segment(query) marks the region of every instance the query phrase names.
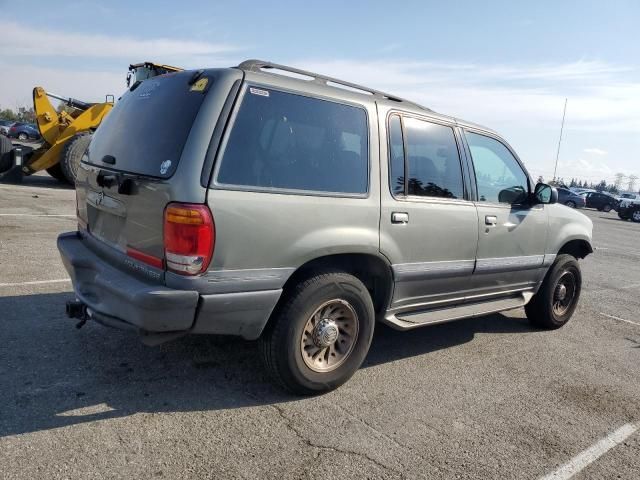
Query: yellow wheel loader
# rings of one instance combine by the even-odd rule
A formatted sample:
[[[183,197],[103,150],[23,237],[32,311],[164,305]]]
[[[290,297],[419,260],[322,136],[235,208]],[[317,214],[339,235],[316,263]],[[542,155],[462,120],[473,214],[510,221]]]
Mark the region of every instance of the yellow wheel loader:
[[[0,181],[19,182],[23,177],[44,170],[56,179],[74,184],[79,163],[90,143],[92,134],[99,126],[103,119],[114,106],[114,96],[108,95],[103,103],[89,103],[47,92],[41,87],[34,87],[33,92],[33,104],[38,128],[42,137],[42,145],[36,148],[21,146],[15,148],[8,138],[0,136]],[[130,65],[127,77],[127,87],[155,76],[183,70],[177,67],[146,62]],[[56,111],[49,98],[61,100],[67,108]]]

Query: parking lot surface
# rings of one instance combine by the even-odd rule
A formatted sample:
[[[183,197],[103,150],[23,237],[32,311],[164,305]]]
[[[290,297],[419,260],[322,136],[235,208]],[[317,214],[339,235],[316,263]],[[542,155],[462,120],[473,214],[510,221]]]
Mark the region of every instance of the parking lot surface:
[[[224,337],[187,337],[156,347],[146,347],[133,335],[89,323],[78,331],[64,313],[65,302],[74,297],[55,245],[58,233],[75,229],[75,193],[45,175],[37,175],[16,186],[0,185],[0,458],[0,478],[468,478],[533,479],[556,473],[554,478],[640,478],[640,224],[620,221],[614,212],[584,211],[593,221],[596,253],[582,262],[584,287],[579,307],[569,324],[556,332],[531,329],[522,310],[403,332],[378,326],[367,361],[354,378],[335,392],[314,398],[291,397],[273,386],[263,370],[255,343]]]

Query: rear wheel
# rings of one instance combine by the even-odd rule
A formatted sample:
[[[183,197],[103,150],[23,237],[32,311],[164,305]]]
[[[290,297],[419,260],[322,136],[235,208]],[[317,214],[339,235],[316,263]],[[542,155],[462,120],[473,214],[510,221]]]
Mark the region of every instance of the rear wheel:
[[[316,275],[296,285],[272,319],[261,339],[261,347],[265,363],[272,376],[287,389],[298,394],[317,394],[337,388],[349,379],[361,365],[369,349],[374,329],[375,314],[371,297],[363,283],[354,276],[343,272],[329,272]]]
[[[23,133],[19,133],[18,138],[20,140],[24,141],[28,139],[28,135],[27,134],[22,132]]]
[[[78,170],[82,157],[86,151],[91,141],[92,135],[90,132],[83,132],[75,135],[66,142],[60,156],[59,164],[66,180],[70,185],[75,185]]]
[[[525,311],[530,322],[537,327],[549,329],[558,329],[568,322],[577,306],[581,290],[581,272],[577,259],[567,254],[560,254],[556,259],[550,270],[547,274],[539,290],[525,307]]]
[[[612,206],[609,204],[605,204],[602,209],[605,213],[609,213],[612,209]]]
[[[61,168],[60,163],[58,163],[54,165],[53,166],[46,169],[47,173],[52,177],[61,182],[67,182],[65,175]]]
[[[575,202],[571,201],[568,201],[564,204],[567,206],[571,208],[576,208],[576,206]]]

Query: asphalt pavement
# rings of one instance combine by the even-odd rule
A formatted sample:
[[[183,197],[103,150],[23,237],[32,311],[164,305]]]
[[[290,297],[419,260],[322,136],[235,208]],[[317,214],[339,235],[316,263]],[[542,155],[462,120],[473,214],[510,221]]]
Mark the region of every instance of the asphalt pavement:
[[[190,336],[156,347],[145,347],[134,335],[89,323],[80,330],[64,314],[64,304],[74,297],[55,245],[58,233],[75,229],[75,191],[40,173],[19,185],[0,185],[0,478],[248,478],[399,478],[530,479],[574,473],[577,479],[640,479],[640,225],[619,220],[616,214],[584,210],[593,221],[596,253],[582,261],[584,287],[579,306],[571,322],[559,331],[540,331],[529,326],[523,310],[402,332],[378,326],[367,362],[345,386],[330,394],[309,398],[292,397],[272,385],[261,364],[256,343],[223,337]]]

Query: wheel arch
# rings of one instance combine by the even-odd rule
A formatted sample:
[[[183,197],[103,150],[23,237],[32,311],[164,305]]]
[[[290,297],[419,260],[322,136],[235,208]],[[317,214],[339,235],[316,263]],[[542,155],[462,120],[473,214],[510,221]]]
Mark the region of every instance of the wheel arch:
[[[393,292],[393,276],[391,266],[386,259],[371,253],[339,253],[319,256],[307,261],[296,269],[284,284],[281,301],[286,298],[288,292],[297,284],[317,272],[334,270],[349,273],[359,279],[367,288],[371,295],[375,310],[377,314],[386,310]]]
[[[582,259],[593,252],[593,248],[590,242],[584,239],[573,239],[564,243],[558,252],[558,255],[564,254],[568,254],[573,256],[578,259]]]

